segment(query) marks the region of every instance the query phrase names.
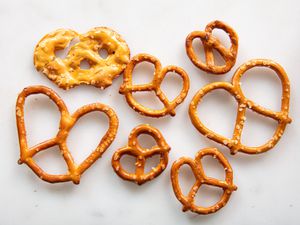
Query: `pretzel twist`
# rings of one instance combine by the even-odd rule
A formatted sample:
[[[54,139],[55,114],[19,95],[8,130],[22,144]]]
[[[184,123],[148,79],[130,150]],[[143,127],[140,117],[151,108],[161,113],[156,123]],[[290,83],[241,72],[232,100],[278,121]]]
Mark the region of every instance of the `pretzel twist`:
[[[128,139],[128,145],[120,149],[115,152],[112,158],[112,166],[117,174],[123,179],[134,182],[140,185],[144,183],[153,179],[158,176],[163,172],[166,167],[168,163],[168,155],[170,148],[163,137],[159,130],[147,124],[143,124],[134,128],[131,132]],[[136,157],[136,164],[135,162],[136,169],[135,173],[130,173],[123,169],[120,160],[125,155],[130,155]],[[147,134],[153,137],[158,144],[150,149],[146,149],[142,148],[138,142],[137,137],[142,134]],[[160,162],[156,167],[152,168],[150,172],[146,173],[144,172],[146,160],[156,154],[160,154]]]
[[[205,31],[194,31],[189,34],[186,39],[186,51],[188,56],[194,65],[202,70],[215,74],[222,74],[226,73],[231,70],[235,63],[238,51],[238,36],[234,30],[230,26],[220,21],[217,20],[210,23],[206,26]],[[213,29],[221,29],[225,31],[229,36],[231,42],[231,46],[229,49],[225,48],[218,38],[214,37],[212,33]],[[193,40],[199,37],[203,45],[206,61],[204,64],[197,56],[192,45]],[[226,64],[220,66],[215,64],[213,49],[217,50],[224,60]]]
[[[59,29],[44,36],[39,42],[35,48],[34,55],[34,64],[37,70],[43,72],[48,78],[56,83],[60,87],[64,89],[68,89],[81,84],[89,84],[103,89],[110,85],[111,85],[113,79],[122,73],[129,61],[130,53],[129,49],[126,43],[119,34],[107,27],[97,27],[82,35],[70,29]],[[55,52],[58,50],[65,49],[76,36],[81,40],[70,48],[67,57],[63,59],[55,56]],[[86,59],[90,66],[90,69],[80,69],[80,63]],[[108,53],[107,59],[102,58],[97,52],[104,48]]]
[[[217,82],[209,84],[204,87],[196,93],[191,102],[189,108],[189,113],[191,121],[198,131],[210,139],[223,145],[229,148],[232,155],[240,151],[249,154],[256,154],[268,151],[274,147],[281,137],[285,129],[286,125],[292,121],[288,115],[289,111],[290,87],[288,76],[282,67],[277,63],[271,60],[263,59],[255,59],[247,62],[239,67],[232,78],[232,83],[224,82]],[[223,136],[214,132],[209,129],[202,123],[197,114],[197,106],[205,95],[216,89],[223,89],[232,95],[238,103],[238,107],[236,120],[232,139]],[[251,100],[245,97],[241,89],[240,80],[244,73],[254,67],[266,67],[274,70],[281,81],[282,87],[281,111],[277,112],[272,111],[257,104]],[[242,132],[246,118],[245,115],[247,109],[251,109],[252,111],[275,120],[279,123],[272,138],[266,143],[260,146],[254,147],[245,146],[241,142],[241,138]]]
[[[16,105],[16,116],[19,139],[20,151],[20,158],[18,162],[19,164],[26,163],[40,179],[51,183],[71,181],[75,184],[79,184],[81,175],[103,154],[113,141],[116,135],[118,127],[118,119],[116,113],[109,107],[100,103],[89,104],[78,109],[75,113],[71,115],[62,99],[51,89],[43,86],[32,86],[26,88],[19,94]],[[24,116],[24,105],[27,97],[36,94],[42,94],[48,96],[57,106],[61,114],[59,130],[55,137],[38,144],[32,147],[28,147]],[[94,151],[82,162],[78,166],[75,162],[67,146],[66,141],[70,131],[81,117],[93,111],[104,112],[109,119],[109,128]],[[66,162],[68,169],[68,173],[60,175],[54,175],[46,173],[34,160],[33,157],[38,153],[54,146],[58,146],[65,162]]]
[[[189,88],[189,78],[186,72],[182,68],[172,65],[162,68],[160,61],[156,58],[148,54],[139,54],[134,56],[128,64],[124,72],[124,79],[123,83],[120,88],[119,92],[124,95],[129,106],[142,115],[153,117],[161,117],[170,114],[171,116],[175,116],[175,108],[184,100],[187,95]],[[181,77],[183,81],[183,85],[182,89],[180,93],[174,100],[170,101],[168,99],[161,89],[161,84],[167,73],[172,72],[177,74]],[[145,61],[154,64],[155,68],[154,76],[152,81],[148,84],[132,85],[132,73],[134,68],[137,64]],[[165,108],[158,110],[151,109],[142,105],[136,101],[132,95],[132,93],[137,92],[144,92],[147,91],[153,91],[163,104]]]
[[[196,154],[195,159],[193,159],[186,157],[182,157],[174,162],[171,169],[171,179],[174,192],[177,198],[183,205],[182,211],[190,210],[193,212],[200,214],[208,214],[213,213],[225,206],[229,199],[233,191],[237,190],[237,187],[233,183],[233,172],[231,167],[229,163],[223,154],[215,148],[206,148],[201,150]],[[197,206],[194,199],[196,194],[200,188],[202,184],[218,187],[223,189],[223,194],[220,200],[215,204],[211,206],[207,207]],[[217,159],[220,164],[224,167],[226,177],[224,182],[220,180],[206,176],[202,165],[201,160],[204,156],[208,156],[209,155]],[[196,180],[194,184],[190,190],[187,196],[183,194],[179,184],[179,169],[186,164],[191,168]]]

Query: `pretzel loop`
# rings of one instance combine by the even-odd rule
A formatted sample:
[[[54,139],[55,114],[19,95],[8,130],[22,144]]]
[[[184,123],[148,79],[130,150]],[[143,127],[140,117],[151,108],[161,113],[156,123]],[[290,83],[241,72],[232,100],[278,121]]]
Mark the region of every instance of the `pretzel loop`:
[[[20,158],[18,162],[19,164],[26,163],[33,171],[38,176],[43,180],[51,183],[71,181],[75,184],[79,183],[81,174],[82,174],[103,154],[113,141],[116,135],[118,127],[118,118],[114,111],[109,107],[100,103],[96,103],[84,106],[77,110],[74,114],[70,114],[66,106],[60,97],[51,89],[43,86],[32,86],[26,88],[19,94],[16,105],[16,115],[20,149]],[[59,130],[55,137],[49,140],[47,140],[32,147],[28,147],[24,116],[24,105],[27,97],[35,94],[42,94],[48,96],[58,107],[61,116]],[[93,111],[104,112],[109,119],[109,128],[94,151],[82,162],[78,166],[75,162],[67,146],[66,142],[70,131],[81,117]],[[61,175],[54,175],[46,173],[33,159],[36,154],[54,146],[58,146],[68,168],[68,173]]]
[[[291,122],[291,118],[288,116],[289,110],[290,86],[288,77],[283,68],[278,64],[272,60],[260,59],[254,59],[244,64],[239,67],[233,76],[232,80],[232,84],[227,82],[217,82],[207,85],[197,92],[190,103],[189,110],[190,119],[198,131],[207,137],[229,148],[233,155],[239,151],[249,154],[256,154],[268,151],[276,145],[283,133],[287,124]],[[238,103],[236,121],[232,138],[228,138],[214,132],[206,127],[199,118],[197,114],[197,106],[205,95],[210,92],[216,89],[223,89],[232,95]],[[254,67],[266,67],[271,69],[276,72],[277,76],[280,78],[282,85],[282,90],[281,111],[277,112],[270,110],[259,105],[245,97],[240,86],[240,79],[244,73]],[[277,121],[278,125],[272,138],[264,144],[260,146],[254,147],[247,146],[241,143],[242,132],[246,118],[245,116],[247,108],[257,113]]]
[[[175,116],[175,109],[179,104],[183,102],[188,92],[189,88],[189,79],[187,74],[182,68],[175,66],[169,66],[162,68],[161,64],[158,59],[150,55],[146,54],[139,54],[132,58],[128,64],[124,72],[124,79],[123,83],[120,88],[119,92],[124,95],[128,104],[136,111],[143,115],[154,117],[161,117],[170,114],[171,116]],[[161,89],[161,85],[167,73],[173,72],[180,76],[183,81],[183,85],[182,89],[180,93],[174,100],[170,101]],[[154,64],[155,70],[152,81],[148,84],[132,85],[132,74],[134,69],[137,64],[145,61]],[[142,105],[135,100],[132,93],[137,92],[143,92],[146,91],[153,91],[162,103],[163,103],[164,107],[163,109],[156,110],[148,108]]]
[[[197,153],[194,160],[187,157],[183,157],[175,161],[172,166],[171,171],[171,179],[174,192],[177,198],[183,205],[183,211],[191,210],[193,212],[200,214],[207,214],[215,212],[225,206],[228,201],[230,197],[232,192],[238,188],[233,184],[233,174],[231,166],[227,160],[221,152],[214,148],[205,148]],[[203,184],[214,186],[218,187],[223,189],[223,194],[221,198],[217,203],[212,206],[207,207],[197,206],[195,203],[195,196],[198,191]],[[213,178],[206,176],[201,163],[202,158],[209,155],[217,159],[224,168],[226,177],[224,181]],[[186,197],[182,192],[179,182],[179,169],[184,165],[188,165],[191,169],[194,175],[196,180],[194,184]]]
[[[148,181],[153,179],[161,174],[166,167],[168,163],[168,155],[170,148],[164,139],[161,133],[155,128],[149,125],[145,124],[144,125],[140,125],[133,129],[130,134],[128,140],[128,145],[120,149],[115,152],[112,158],[112,165],[116,173],[122,178],[129,181],[132,181],[140,185]],[[120,160],[125,155],[130,155],[137,158],[135,163],[136,169],[135,173],[130,173],[123,169]],[[137,139],[140,134],[147,134],[153,137],[158,144],[150,149],[145,149],[141,147]],[[146,173],[144,172],[146,160],[156,154],[160,154],[160,162],[156,167],[152,168],[150,172]]]
[[[66,29],[59,29],[44,36],[39,42],[35,48],[34,57],[34,64],[37,70],[43,72],[48,78],[56,83],[60,87],[64,89],[68,89],[81,84],[90,84],[103,89],[110,85],[111,85],[113,79],[119,75],[125,69],[126,65],[129,61],[129,49],[126,43],[118,33],[106,27],[97,27],[82,35],[72,30]],[[81,40],[72,46],[64,59],[55,56],[55,51],[65,49],[76,36]],[[80,69],[80,63],[86,59],[90,66],[90,69]],[[109,55],[105,59],[100,56],[98,50],[105,49]]]
[[[231,70],[231,69],[235,63],[237,55],[238,49],[238,37],[235,31],[231,27],[220,21],[213,21],[206,26],[205,31],[196,31],[192,32],[187,36],[186,41],[186,51],[188,56],[195,66],[207,72],[215,74],[222,74],[226,73]],[[221,29],[225,31],[229,36],[231,43],[230,49],[225,48],[220,41],[220,40],[213,36],[211,32],[215,29]],[[197,56],[192,45],[193,40],[199,37],[202,42],[205,54],[206,63],[202,62]],[[213,49],[217,50],[223,58],[225,62],[225,65],[215,65],[213,51]]]

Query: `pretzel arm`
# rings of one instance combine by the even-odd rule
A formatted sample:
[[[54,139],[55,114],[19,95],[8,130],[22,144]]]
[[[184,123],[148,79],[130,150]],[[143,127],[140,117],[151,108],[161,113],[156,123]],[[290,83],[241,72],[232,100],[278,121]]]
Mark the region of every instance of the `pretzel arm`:
[[[220,53],[223,58],[226,58],[233,57],[231,51],[223,45],[221,43],[219,39],[215,39],[217,40],[214,42],[213,41],[212,47]],[[229,61],[226,61],[226,63],[229,63]]]
[[[136,159],[136,164],[135,162],[136,167],[136,171],[135,171],[138,181],[137,180],[138,184],[140,182],[139,180],[143,178],[144,171],[145,167],[146,159],[145,157],[140,155],[140,157],[139,155]]]
[[[227,181],[222,181],[214,178],[208,177],[204,180],[204,182],[203,183],[208,185],[213,186],[219,187],[223,189],[237,190],[235,189],[237,189],[235,185],[231,185],[226,182]]]
[[[44,171],[36,164],[32,158],[29,158],[29,159],[26,163],[39,178],[47,182],[52,183],[63,182],[70,181],[71,179],[70,175],[68,174],[59,175],[55,175],[49,174]]]
[[[170,106],[170,103],[166,95],[161,91],[157,91],[156,94],[157,96],[164,105],[166,109],[167,108]]]
[[[185,212],[186,211],[190,210],[195,201],[195,197],[202,184],[203,183],[199,180],[196,180],[196,181],[193,185],[189,192],[187,197],[187,201],[186,204],[183,205],[182,210],[183,211]]]
[[[154,89],[152,85],[146,84],[142,84],[140,85],[122,85],[119,92],[122,94],[124,93],[133,92],[141,92],[152,91]]]
[[[284,123],[286,120],[289,124],[291,121],[292,120],[288,117],[287,112],[283,111],[278,112],[274,111],[271,110],[263,107],[254,103],[253,101],[249,100],[248,101],[248,105],[251,105],[251,110],[257,113],[273,119],[278,121],[279,122],[284,120]]]
[[[38,144],[30,148],[29,149],[26,153],[26,158],[28,157],[32,157],[39,152],[46,150],[49,148],[50,148],[58,144],[56,138],[53,138]]]

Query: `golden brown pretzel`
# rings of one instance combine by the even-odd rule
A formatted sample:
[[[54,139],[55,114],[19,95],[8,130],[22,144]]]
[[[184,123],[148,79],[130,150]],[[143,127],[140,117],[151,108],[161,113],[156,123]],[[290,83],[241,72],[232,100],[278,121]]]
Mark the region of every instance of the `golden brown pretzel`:
[[[37,70],[43,72],[48,78],[56,83],[60,87],[64,89],[68,89],[81,84],[89,84],[103,89],[110,85],[115,77],[122,73],[129,61],[130,55],[129,49],[126,43],[118,33],[107,27],[97,27],[92,29],[85,34],[81,35],[74,31],[69,29],[59,29],[44,36],[39,42],[35,48],[34,55],[34,64]],[[66,58],[62,59],[55,56],[55,51],[66,48],[72,40],[78,36],[81,41],[72,46]],[[80,69],[80,62],[86,59],[90,66],[90,69]],[[108,53],[107,59],[102,58],[97,52],[104,48]]]
[[[75,113],[71,115],[63,101],[54,91],[49,88],[42,86],[32,86],[26,88],[19,94],[16,105],[16,116],[20,148],[20,158],[18,162],[19,164],[26,163],[33,171],[33,172],[43,180],[51,183],[71,181],[75,184],[79,184],[81,175],[103,154],[113,141],[116,135],[118,127],[118,118],[112,108],[100,103],[96,103],[84,106],[78,109]],[[61,116],[59,130],[57,134],[54,138],[47,140],[32,147],[28,147],[24,117],[24,108],[25,100],[29,95],[33,95],[36,94],[43,94],[49,97],[57,106],[60,112]],[[88,113],[95,111],[99,111],[105,113],[109,119],[109,128],[101,140],[97,147],[83,162],[78,165],[76,165],[72,156],[67,146],[66,141],[70,131],[76,123],[78,119]],[[68,173],[61,175],[55,175],[49,174],[44,171],[37,164],[33,159],[34,155],[53,146],[58,146],[65,161],[68,167]]]
[[[195,66],[196,66],[202,70],[215,74],[222,74],[226,73],[231,70],[235,63],[238,51],[238,36],[234,30],[230,26],[220,21],[217,20],[210,23],[206,26],[205,31],[194,31],[189,34],[186,39],[186,51],[188,56]],[[214,37],[212,33],[213,29],[221,29],[225,31],[229,36],[231,43],[230,49],[225,48],[222,44],[218,38]],[[192,43],[195,38],[199,38],[202,42],[206,59],[206,63],[201,62],[195,53],[193,48]],[[213,51],[213,49],[217,50],[223,58],[225,62],[225,65],[215,65]]]
[[[183,157],[174,162],[171,169],[171,179],[174,192],[177,198],[183,205],[182,211],[192,210],[190,211],[200,214],[208,214],[213,213],[225,206],[229,199],[233,191],[237,190],[237,187],[233,183],[233,172],[231,167],[229,163],[222,153],[215,148],[206,148],[201,150],[196,154],[195,159],[192,159],[187,157]],[[214,186],[218,187],[223,189],[223,194],[220,200],[215,204],[213,206],[205,207],[195,205],[194,200],[196,194],[199,189],[203,184]],[[224,181],[213,178],[206,176],[202,166],[201,159],[208,155],[209,155],[217,159],[224,168],[226,177]],[[179,177],[178,179],[179,171],[180,167],[185,164],[190,166],[194,175],[196,180],[193,186],[190,190],[187,197],[182,192],[179,183]]]
[[[163,137],[159,130],[147,124],[143,124],[134,128],[131,132],[128,139],[128,145],[120,149],[115,152],[112,158],[112,166],[117,174],[122,178],[129,181],[132,181],[140,185],[144,183],[153,179],[158,176],[163,172],[166,167],[168,163],[168,155],[170,148]],[[130,155],[136,157],[136,169],[135,173],[130,173],[123,169],[120,161],[123,155]],[[147,134],[152,136],[156,141],[158,146],[155,146],[150,149],[145,149],[140,146],[137,139],[140,134]],[[154,168],[152,168],[150,172],[146,173],[144,171],[146,160],[156,154],[160,154],[160,161],[158,165]]]
[[[288,115],[289,111],[290,87],[288,76],[282,67],[277,63],[271,60],[263,59],[255,59],[247,62],[240,66],[232,77],[232,83],[224,82],[216,82],[207,85],[197,92],[190,104],[189,111],[190,119],[197,130],[207,137],[229,148],[232,155],[239,151],[250,154],[258,154],[269,150],[274,147],[281,137],[287,124],[291,122],[291,120]],[[238,104],[237,116],[232,139],[227,138],[210,130],[202,123],[197,114],[197,106],[205,95],[216,89],[223,89],[233,95]],[[247,71],[254,67],[267,67],[275,71],[277,75],[280,79],[282,84],[282,90],[281,111],[277,112],[267,109],[257,104],[244,96],[240,84],[241,76]],[[241,137],[244,124],[246,119],[245,114],[247,108],[257,113],[273,119],[277,120],[278,124],[277,128],[272,138],[266,143],[257,147],[252,147],[246,146],[241,143]]]
[[[171,116],[175,116],[175,108],[184,100],[187,95],[189,88],[189,78],[186,72],[182,68],[175,66],[169,66],[162,68],[160,61],[156,58],[148,54],[139,54],[134,56],[128,64],[124,72],[124,79],[123,83],[120,88],[119,92],[124,95],[128,104],[136,111],[143,115],[154,117],[161,117],[170,114]],[[170,101],[168,99],[163,92],[160,87],[163,80],[168,72],[174,72],[180,76],[183,81],[183,87],[180,93],[174,100]],[[132,73],[135,66],[140,63],[145,61],[154,64],[155,68],[154,76],[152,81],[148,84],[134,85],[132,83]],[[142,105],[137,102],[132,95],[133,92],[140,92],[143,91],[154,91],[159,100],[164,104],[164,108],[159,110],[154,110],[146,107]]]

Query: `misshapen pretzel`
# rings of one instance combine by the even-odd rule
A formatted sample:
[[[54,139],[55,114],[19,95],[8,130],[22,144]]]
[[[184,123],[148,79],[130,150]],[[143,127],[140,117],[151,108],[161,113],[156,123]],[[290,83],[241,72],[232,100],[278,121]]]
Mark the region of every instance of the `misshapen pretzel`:
[[[48,78],[56,83],[60,87],[64,89],[68,89],[81,84],[89,84],[103,89],[110,85],[115,77],[122,73],[129,61],[130,53],[129,49],[126,43],[118,33],[106,27],[97,27],[82,35],[70,29],[59,29],[44,36],[39,42],[35,48],[34,55],[34,64],[37,70],[43,72]],[[65,49],[69,44],[77,36],[81,41],[72,46],[67,56],[63,59],[56,57],[55,52],[58,50]],[[86,59],[90,66],[90,69],[80,69],[80,63]],[[108,54],[107,58],[102,58],[99,54],[100,49],[105,49]]]
[[[116,173],[122,178],[129,181],[132,181],[140,185],[144,183],[153,179],[158,176],[163,172],[166,167],[168,163],[168,155],[170,148],[163,137],[159,130],[146,124],[142,124],[134,128],[131,132],[128,139],[128,145],[120,149],[115,152],[112,158],[112,165]],[[126,171],[122,168],[120,161],[123,155],[130,155],[136,157],[136,164],[135,162],[136,169],[135,173],[130,173]],[[142,134],[146,134],[150,135],[154,138],[157,143],[157,146],[154,146],[150,149],[146,149],[142,148],[138,142],[137,137]],[[152,168],[150,172],[146,173],[144,172],[146,160],[156,154],[160,154],[160,162],[156,167]]]
[[[277,63],[271,60],[263,59],[254,59],[240,66],[232,77],[232,84],[227,82],[216,82],[207,85],[197,92],[190,104],[189,111],[190,119],[197,130],[210,139],[228,147],[233,155],[239,151],[250,154],[256,154],[268,151],[276,145],[283,133],[287,124],[291,122],[291,118],[288,117],[289,110],[290,88],[289,78],[283,68]],[[197,106],[205,95],[216,89],[223,89],[228,92],[234,97],[238,104],[237,116],[232,139],[227,138],[210,130],[202,123],[197,114]],[[244,73],[254,67],[266,67],[274,70],[281,81],[282,85],[282,90],[281,111],[277,112],[267,109],[257,104],[251,100],[245,97],[241,89],[240,80]],[[247,108],[257,113],[275,120],[278,122],[277,128],[272,138],[266,143],[257,147],[252,147],[246,146],[241,143],[241,137],[244,124],[246,119],[245,115]]]
[[[189,78],[186,72],[182,68],[175,66],[168,66],[163,69],[159,60],[153,56],[146,54],[139,54],[134,56],[128,64],[124,72],[124,79],[123,83],[120,88],[119,92],[124,95],[128,104],[136,111],[143,115],[154,117],[161,117],[170,114],[171,116],[175,116],[175,108],[184,100],[187,95],[189,88]],[[183,81],[183,85],[182,89],[180,93],[174,100],[170,101],[168,99],[163,92],[160,87],[165,76],[170,72],[174,72],[180,76]],[[155,68],[154,76],[152,81],[148,84],[134,85],[132,83],[132,73],[134,68],[137,64],[145,61],[154,64]],[[144,92],[146,91],[154,91],[159,100],[164,104],[164,108],[159,110],[150,109],[138,103],[134,98],[132,94],[134,92]]]
[[[118,127],[118,118],[114,111],[109,107],[103,104],[97,103],[84,106],[78,109],[75,113],[71,115],[61,98],[51,89],[43,86],[32,86],[26,88],[19,94],[16,105],[16,116],[20,148],[20,158],[18,162],[19,164],[26,163],[33,171],[33,172],[43,180],[51,183],[71,181],[75,184],[79,184],[81,175],[103,154],[113,141],[116,135]],[[57,106],[61,114],[59,130],[57,134],[54,138],[47,140],[32,147],[28,147],[24,117],[24,108],[25,100],[29,95],[42,94],[48,96]],[[109,119],[109,127],[107,131],[96,148],[83,162],[78,165],[76,165],[72,156],[67,146],[66,141],[70,131],[74,126],[78,119],[87,114],[94,111],[104,112]],[[61,175],[54,175],[46,173],[43,169],[39,167],[33,158],[34,155],[54,146],[58,146],[68,168],[68,173]]]
[[[229,199],[233,191],[237,190],[237,187],[233,183],[233,172],[231,167],[229,163],[222,153],[215,148],[206,148],[201,150],[196,154],[195,159],[192,159],[187,157],[183,157],[174,162],[171,169],[171,179],[174,192],[177,198],[183,205],[182,211],[192,210],[190,211],[200,214],[208,214],[213,213],[225,206]],[[215,204],[213,206],[205,207],[195,205],[195,196],[202,184],[218,187],[223,189],[223,194],[220,200]],[[224,168],[226,177],[224,182],[220,180],[206,176],[202,166],[201,159],[209,155],[217,159]],[[179,184],[179,169],[185,164],[189,165],[196,179],[196,180],[193,186],[190,190],[187,197],[183,194]]]
[[[238,51],[238,36],[234,30],[231,27],[224,23],[216,20],[210,23],[206,26],[205,31],[194,31],[187,36],[186,41],[186,51],[188,56],[195,66],[196,66],[202,70],[215,74],[222,74],[226,73],[231,70],[235,63]],[[230,49],[225,48],[218,38],[214,37],[212,33],[213,29],[221,29],[225,31],[229,36],[231,43]],[[201,62],[198,58],[193,48],[192,43],[195,38],[199,38],[202,42],[206,59],[206,63]],[[225,62],[225,65],[215,65],[214,58],[213,49],[217,50],[223,58]]]

